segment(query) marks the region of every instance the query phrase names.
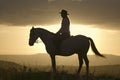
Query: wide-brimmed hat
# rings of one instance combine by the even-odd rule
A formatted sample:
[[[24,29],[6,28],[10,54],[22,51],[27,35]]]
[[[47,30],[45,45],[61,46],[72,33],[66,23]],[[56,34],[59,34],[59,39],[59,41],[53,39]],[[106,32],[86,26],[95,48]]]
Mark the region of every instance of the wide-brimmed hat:
[[[62,11],[58,13],[62,14],[69,15],[67,11],[63,9],[64,10],[60,10]]]

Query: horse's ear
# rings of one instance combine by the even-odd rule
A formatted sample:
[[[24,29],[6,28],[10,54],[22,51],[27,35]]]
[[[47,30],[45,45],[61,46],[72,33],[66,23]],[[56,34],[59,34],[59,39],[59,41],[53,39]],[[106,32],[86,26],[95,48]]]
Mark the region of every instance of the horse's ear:
[[[31,28],[34,29],[34,26]]]

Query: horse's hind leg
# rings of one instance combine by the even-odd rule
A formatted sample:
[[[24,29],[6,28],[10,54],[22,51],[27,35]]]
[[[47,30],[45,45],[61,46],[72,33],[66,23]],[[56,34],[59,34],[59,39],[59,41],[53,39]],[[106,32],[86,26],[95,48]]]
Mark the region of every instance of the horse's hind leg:
[[[89,71],[89,61],[87,56],[86,54],[83,58],[85,62],[86,66],[86,74],[88,77]]]
[[[79,66],[77,74],[79,74],[81,70],[83,63],[83,59],[82,55],[78,54]]]

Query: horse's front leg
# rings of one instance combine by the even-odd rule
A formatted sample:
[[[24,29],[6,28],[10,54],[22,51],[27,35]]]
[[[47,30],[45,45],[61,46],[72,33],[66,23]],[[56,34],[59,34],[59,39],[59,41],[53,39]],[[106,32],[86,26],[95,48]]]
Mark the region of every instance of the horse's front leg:
[[[82,55],[78,54],[79,66],[77,74],[81,74],[80,73],[83,63],[83,59]]]
[[[56,73],[56,64],[55,55],[50,55],[52,64],[53,73]]]
[[[56,69],[56,64],[55,55],[50,55],[51,59],[52,67],[52,71],[51,80],[54,80],[55,79]]]

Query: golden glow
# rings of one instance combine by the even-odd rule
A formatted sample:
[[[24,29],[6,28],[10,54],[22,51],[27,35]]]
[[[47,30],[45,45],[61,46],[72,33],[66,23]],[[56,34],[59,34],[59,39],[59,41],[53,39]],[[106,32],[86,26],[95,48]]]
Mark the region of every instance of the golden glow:
[[[98,28],[94,28],[93,29],[94,25],[76,25],[74,24],[70,26],[70,29],[71,35],[78,35],[79,34],[89,36],[95,36],[95,33],[96,35],[99,29]],[[56,24],[57,25],[43,26],[35,26],[37,27],[41,27],[55,33],[60,29],[60,25]]]
[[[27,55],[39,53],[47,53],[45,49],[45,46],[42,41],[39,43],[35,43],[34,46],[30,46],[28,45],[29,35],[30,30],[32,26],[31,27],[29,26],[22,27],[20,26],[14,26],[14,27],[12,26],[0,25],[0,54],[22,54]],[[120,34],[120,32],[119,31],[111,30],[107,30],[96,28],[95,29],[95,25],[76,25],[74,24],[70,26],[70,29],[71,35],[84,35],[88,37],[91,37],[94,41],[98,50],[102,53],[109,54],[120,55],[119,52],[120,54],[120,46],[119,48],[120,42],[119,44],[120,39],[120,35],[117,34]],[[56,24],[57,25],[43,26],[34,26],[37,27],[43,28],[55,33],[60,29],[60,25]],[[93,54],[93,52],[91,52],[91,48],[88,53],[89,54]]]

